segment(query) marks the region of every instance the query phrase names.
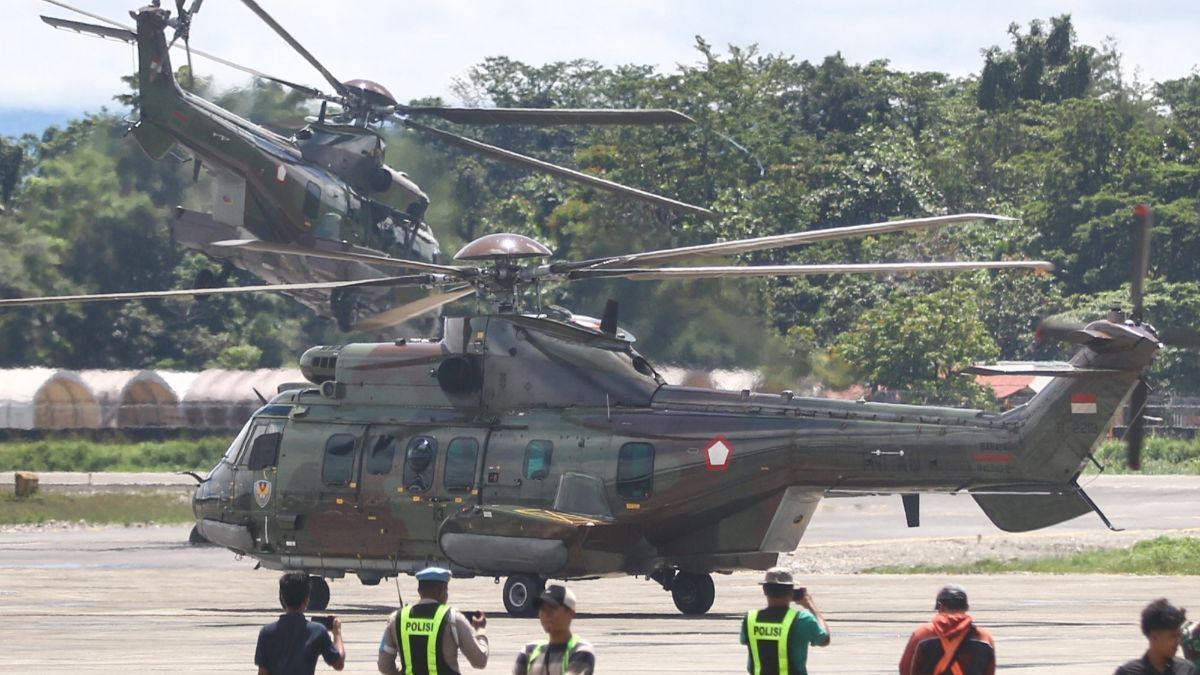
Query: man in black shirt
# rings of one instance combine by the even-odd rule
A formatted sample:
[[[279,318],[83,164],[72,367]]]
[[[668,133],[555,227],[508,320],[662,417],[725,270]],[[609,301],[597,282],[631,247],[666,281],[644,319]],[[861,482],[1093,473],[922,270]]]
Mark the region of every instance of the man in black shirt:
[[[346,653],[341,634],[341,622],[336,616],[331,618],[331,628],[307,620],[304,614],[308,602],[310,589],[308,575],[292,571],[281,576],[279,583],[279,600],[286,612],[278,620],[263,627],[260,632],[255,655],[259,675],[314,675],[318,655],[337,671],[344,669]]]
[[[1125,663],[1115,671],[1115,675],[1200,675],[1192,665],[1186,661],[1174,658],[1180,643],[1181,627],[1186,620],[1186,610],[1172,606],[1165,598],[1160,598],[1149,604],[1143,611],[1141,617],[1141,628],[1149,643],[1148,649],[1142,658]]]

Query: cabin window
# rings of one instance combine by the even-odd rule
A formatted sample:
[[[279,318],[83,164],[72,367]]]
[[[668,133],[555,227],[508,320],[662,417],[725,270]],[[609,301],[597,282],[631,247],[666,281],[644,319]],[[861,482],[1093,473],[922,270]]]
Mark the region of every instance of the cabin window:
[[[443,479],[445,489],[450,492],[469,492],[474,486],[477,459],[479,447],[478,441],[472,438],[457,438],[451,441],[447,449],[445,469]]]
[[[543,480],[548,476],[553,452],[553,442],[545,440],[533,440],[527,446],[524,459],[524,478],[531,480]]]
[[[648,498],[652,491],[654,463],[654,449],[652,445],[645,443],[627,443],[621,447],[619,452],[616,485],[618,494],[627,499],[636,501]]]
[[[317,183],[310,181],[307,184],[302,210],[304,216],[311,220],[316,220],[319,214],[319,210],[321,194],[321,188]]]
[[[437,449],[436,439],[428,436],[417,436],[410,441],[406,449],[403,480],[404,486],[411,492],[426,492],[432,485],[433,472]]]
[[[325,445],[324,459],[322,469],[322,482],[328,486],[342,486],[347,485],[351,482],[353,475],[355,436],[348,434],[335,434],[328,439]]]
[[[386,475],[391,472],[397,445],[396,437],[389,435],[381,435],[375,439],[367,456],[366,467],[368,475]]]

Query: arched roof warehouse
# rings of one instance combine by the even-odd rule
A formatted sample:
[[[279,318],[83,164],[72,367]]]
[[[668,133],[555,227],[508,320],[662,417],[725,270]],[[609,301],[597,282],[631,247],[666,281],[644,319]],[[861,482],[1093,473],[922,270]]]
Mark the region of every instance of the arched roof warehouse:
[[[276,394],[280,385],[306,382],[299,369],[259,369],[251,371],[221,370],[209,370],[200,373],[192,380],[182,398],[182,408],[188,426],[215,429],[235,429],[241,426],[261,404],[255,390],[268,400]]]
[[[174,388],[157,372],[145,370],[90,370],[80,372],[82,381],[91,389],[100,406],[100,424],[105,428],[171,428],[183,426],[183,419],[179,397]]]
[[[101,427],[100,404],[77,372],[47,368],[0,369],[0,428],[31,430],[93,429]]]

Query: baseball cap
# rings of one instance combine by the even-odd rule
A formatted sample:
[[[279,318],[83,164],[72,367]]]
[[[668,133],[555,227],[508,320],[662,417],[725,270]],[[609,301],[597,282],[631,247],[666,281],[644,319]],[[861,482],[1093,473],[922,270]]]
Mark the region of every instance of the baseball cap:
[[[576,608],[576,598],[574,593],[562,584],[552,584],[547,586],[543,593],[534,601],[534,606],[539,607],[546,602],[573,610]]]
[[[447,583],[449,582],[451,575],[450,571],[443,568],[430,566],[419,571],[415,575],[418,581],[431,581]]]
[[[935,609],[937,609],[937,604],[943,604],[948,609],[967,609],[968,605],[967,593],[961,586],[950,584],[941,588],[936,596]]]
[[[780,585],[794,587],[794,580],[791,571],[783,567],[772,567],[766,571],[760,585]]]

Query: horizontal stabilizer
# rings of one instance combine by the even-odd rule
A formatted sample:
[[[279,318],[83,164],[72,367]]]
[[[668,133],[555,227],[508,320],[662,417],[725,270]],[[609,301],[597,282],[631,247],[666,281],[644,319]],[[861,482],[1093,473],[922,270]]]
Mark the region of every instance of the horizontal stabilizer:
[[[1093,503],[1079,489],[1073,492],[1061,494],[972,494],[973,498],[996,527],[1007,532],[1024,532],[1051,526],[1094,511]]]
[[[1068,362],[1017,362],[1013,361],[990,364],[977,364],[964,369],[963,373],[983,375],[1022,375],[1072,377],[1098,377],[1118,374],[1126,371],[1120,369],[1098,368],[1088,368],[1076,366]]]
[[[115,39],[134,44],[137,35],[131,31],[122,28],[110,27],[50,17],[42,16],[44,22],[56,28],[107,38]]]

